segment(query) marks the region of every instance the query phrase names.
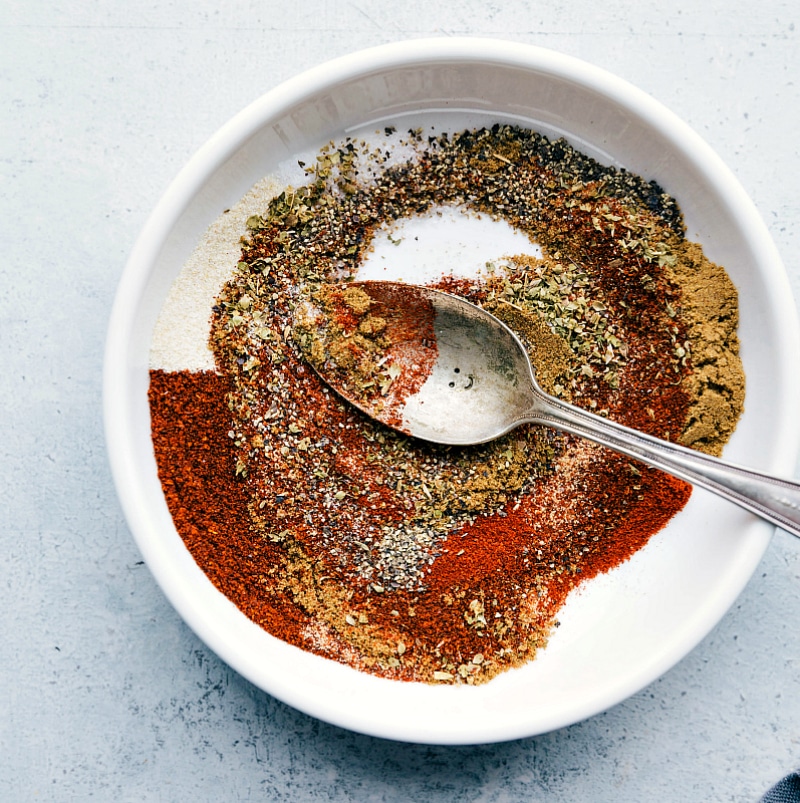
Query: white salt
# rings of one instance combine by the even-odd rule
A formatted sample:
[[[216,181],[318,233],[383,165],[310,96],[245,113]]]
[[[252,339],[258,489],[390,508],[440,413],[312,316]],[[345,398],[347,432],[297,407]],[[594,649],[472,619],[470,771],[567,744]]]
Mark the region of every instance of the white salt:
[[[208,345],[211,312],[216,299],[225,283],[230,279],[241,253],[241,237],[247,233],[246,221],[251,215],[264,213],[271,199],[285,189],[285,183],[270,175],[256,184],[239,202],[216,219],[207,230],[187,260],[171,288],[162,308],[154,330],[150,352],[150,365],[151,369],[202,371],[215,369],[213,354]]]

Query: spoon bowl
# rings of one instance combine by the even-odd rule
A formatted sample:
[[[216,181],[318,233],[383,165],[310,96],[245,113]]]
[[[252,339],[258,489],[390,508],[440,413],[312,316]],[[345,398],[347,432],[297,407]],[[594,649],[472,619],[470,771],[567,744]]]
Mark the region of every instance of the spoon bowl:
[[[370,311],[388,322],[389,346],[378,363],[394,366],[393,382],[380,393],[365,393],[357,384],[342,382],[343,373],[332,359],[312,364],[321,377],[338,393],[373,418],[408,435],[436,443],[457,446],[483,443],[501,436],[521,424],[539,424],[584,437],[721,496],[800,537],[800,484],[744,468],[635,430],[565,402],[544,392],[536,381],[534,371],[523,343],[503,322],[485,310],[457,296],[429,288],[394,282],[367,281],[347,283],[348,288],[364,293],[370,300]],[[325,331],[326,313],[319,313],[317,321]]]

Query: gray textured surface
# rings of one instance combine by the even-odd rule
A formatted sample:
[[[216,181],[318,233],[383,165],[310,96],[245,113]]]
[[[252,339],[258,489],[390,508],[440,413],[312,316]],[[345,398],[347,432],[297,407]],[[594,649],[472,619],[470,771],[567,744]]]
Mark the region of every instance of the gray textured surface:
[[[437,748],[394,744],[342,731],[297,713],[250,686],[206,649],[170,608],[141,561],[117,504],[105,456],[101,424],[101,359],[108,312],[128,251],[159,195],[192,153],[238,109],[285,78],[326,59],[373,44],[426,35],[490,35],[552,47],[607,67],[648,91],[694,126],[731,166],[759,207],[786,262],[796,297],[800,296],[800,152],[800,15],[794,2],[704,2],[471,2],[280,2],[184,0],[165,2],[6,0],[0,6],[0,390],[2,567],[0,581],[0,800],[27,800],[525,801],[754,800],[784,773],[800,765],[800,542],[779,531],[748,588],[720,625],[693,653],[655,684],[605,714],[559,732],[513,743],[470,748]]]

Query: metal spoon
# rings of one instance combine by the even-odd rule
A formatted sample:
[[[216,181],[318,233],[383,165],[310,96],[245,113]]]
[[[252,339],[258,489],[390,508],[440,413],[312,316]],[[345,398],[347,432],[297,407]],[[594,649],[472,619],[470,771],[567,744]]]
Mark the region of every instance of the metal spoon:
[[[333,389],[372,417],[407,434],[439,444],[456,445],[478,444],[497,438],[523,423],[543,424],[591,440],[713,492],[800,537],[800,484],[738,466],[629,428],[548,395],[538,386],[525,347],[510,329],[490,313],[458,297],[428,288],[391,282],[360,282],[347,285],[360,288],[370,296],[379,314],[387,317],[394,332],[409,332],[412,339],[420,336],[420,319],[430,314],[435,335],[435,359],[429,359],[425,380],[416,392],[387,400],[380,395],[367,398],[342,387],[341,373],[319,364],[314,368]],[[400,351],[404,358],[395,361],[401,372],[412,366],[415,349],[430,355],[431,343],[404,342]]]

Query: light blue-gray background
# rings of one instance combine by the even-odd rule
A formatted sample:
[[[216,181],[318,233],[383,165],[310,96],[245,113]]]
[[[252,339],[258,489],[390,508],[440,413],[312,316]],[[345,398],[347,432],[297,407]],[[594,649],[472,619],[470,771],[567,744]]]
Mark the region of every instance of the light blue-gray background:
[[[172,177],[217,128],[254,98],[303,69],[362,47],[419,36],[485,35],[541,45],[584,58],[621,75],[659,99],[702,134],[737,174],[765,218],[787,265],[795,295],[800,297],[800,32],[800,12],[794,1],[625,0],[621,2],[489,0],[234,1],[2,0],[0,7],[0,517],[3,544],[0,568],[0,801],[56,800],[477,801],[753,801],[784,773],[800,765],[800,542],[779,531],[746,591],[715,631],[695,651],[658,682],[603,715],[556,733],[506,744],[468,748],[440,748],[395,744],[343,731],[295,712],[249,685],[207,650],[171,609],[143,564],[120,512],[107,465],[101,423],[101,360],[110,304],[127,255],[145,219]]]

